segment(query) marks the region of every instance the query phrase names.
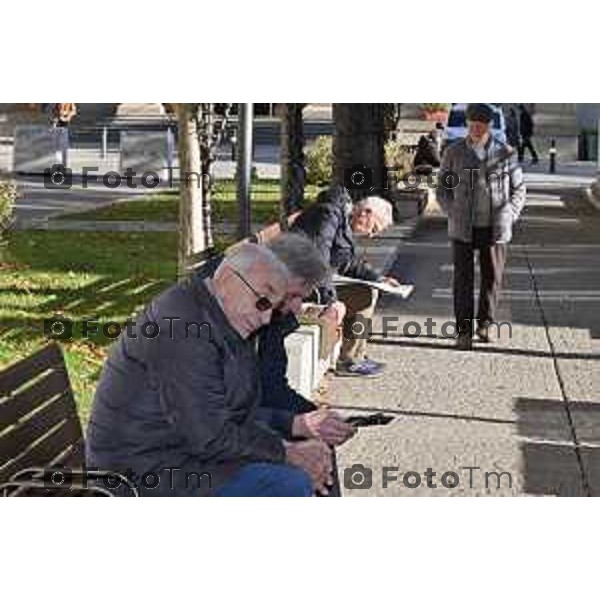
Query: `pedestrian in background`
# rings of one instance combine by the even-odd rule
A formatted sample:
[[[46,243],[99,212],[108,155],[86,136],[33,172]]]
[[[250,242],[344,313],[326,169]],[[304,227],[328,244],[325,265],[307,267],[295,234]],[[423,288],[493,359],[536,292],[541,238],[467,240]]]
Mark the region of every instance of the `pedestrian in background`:
[[[519,107],[520,111],[520,119],[519,123],[520,127],[520,133],[521,143],[519,147],[519,160],[521,163],[524,159],[525,149],[529,150],[532,159],[530,164],[534,165],[539,162],[538,155],[532,141],[534,134],[534,124],[533,119],[530,113],[524,105],[520,103]]]
[[[517,150],[520,150],[521,143],[519,116],[514,106],[511,106],[506,115],[506,136],[508,145]]]
[[[50,116],[52,124],[58,131],[56,132],[58,136],[58,151],[60,163],[66,167],[68,159],[69,139],[69,135],[68,128],[72,120],[77,114],[76,103],[55,103],[51,105],[51,112]]]
[[[52,120],[55,127],[68,127],[71,121],[77,114],[76,103],[56,103],[53,105],[52,116]]]

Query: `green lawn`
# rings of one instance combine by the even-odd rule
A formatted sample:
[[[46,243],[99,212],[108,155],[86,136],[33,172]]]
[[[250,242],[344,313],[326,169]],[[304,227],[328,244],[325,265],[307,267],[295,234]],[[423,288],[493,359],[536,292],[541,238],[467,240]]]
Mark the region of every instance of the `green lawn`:
[[[131,221],[135,220],[144,221],[176,222],[179,217],[179,194],[175,189],[165,192],[150,193],[142,198],[131,200],[124,200],[111,205],[91,211],[65,215],[60,218],[74,220]],[[253,182],[251,190],[252,214],[252,220],[256,223],[266,223],[277,221],[279,217],[280,184],[278,180],[259,180]],[[236,222],[237,216],[236,183],[231,180],[216,182],[212,202],[213,219],[217,222],[229,221]],[[309,201],[317,196],[318,190],[317,186],[307,186],[306,196]]]
[[[124,323],[127,318],[134,315],[151,298],[172,283],[176,278],[177,233],[89,233],[42,231],[13,231],[8,238],[8,244],[0,249],[0,368],[26,356],[45,343],[44,320],[59,312],[78,323],[84,318],[97,317],[99,325],[109,322]],[[111,341],[101,334],[88,339],[83,339],[80,325],[74,327],[74,341],[61,342],[83,422],[87,421],[91,402],[102,364]]]
[[[82,336],[81,321],[92,317],[96,319],[99,327],[110,322],[124,323],[154,296],[176,280],[177,233],[133,233],[34,231],[12,231],[7,238],[7,244],[0,246],[0,369],[30,354],[45,343],[44,321],[59,313],[75,321],[74,340],[62,342],[82,421],[87,422],[92,398],[108,347],[112,341],[101,333],[86,339]],[[93,211],[69,216],[78,219],[170,221],[178,220],[178,192],[161,192],[139,199],[126,201]],[[279,181],[257,181],[252,184],[253,221],[260,224],[278,219]],[[213,207],[215,220],[236,222],[235,182],[227,181],[217,185]],[[314,198],[318,190],[310,187],[306,197]],[[217,245],[227,244],[227,240],[218,239]]]

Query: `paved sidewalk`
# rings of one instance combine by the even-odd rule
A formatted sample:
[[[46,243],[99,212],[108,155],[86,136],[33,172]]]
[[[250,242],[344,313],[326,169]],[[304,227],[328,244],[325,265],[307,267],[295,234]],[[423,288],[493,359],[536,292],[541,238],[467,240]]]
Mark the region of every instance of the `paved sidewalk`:
[[[490,346],[477,345],[475,351],[463,354],[452,349],[452,340],[433,337],[410,338],[402,333],[403,325],[412,320],[423,326],[429,316],[436,322],[439,336],[442,323],[453,320],[451,288],[452,270],[444,220],[432,219],[424,222],[413,239],[401,243],[399,256],[413,255],[416,267],[416,293],[407,303],[385,296],[380,303],[374,330],[382,333],[384,316],[397,317],[398,332],[373,336],[369,355],[388,364],[383,378],[366,381],[331,377],[328,394],[334,405],[353,411],[385,411],[396,418],[390,425],[364,429],[338,452],[341,480],[346,469],[357,463],[373,470],[371,488],[345,490],[345,495],[600,495],[600,215],[585,199],[582,191],[531,193],[510,251],[504,292],[501,299],[498,320],[512,322],[512,338],[505,329],[499,342]],[[398,467],[388,474],[398,479],[383,486],[382,467]],[[414,489],[407,486],[419,483],[413,473],[404,484],[403,478],[410,470],[420,474],[422,484]],[[376,261],[378,252],[371,252],[371,259]],[[498,475],[504,472],[497,490]]]
[[[552,174],[549,173],[549,160],[542,158],[538,164],[534,166],[524,163],[525,181],[530,188],[541,189],[550,189],[584,187],[591,185],[598,176],[598,165],[594,162],[580,162],[576,161],[566,162],[559,162],[556,167],[556,173]]]

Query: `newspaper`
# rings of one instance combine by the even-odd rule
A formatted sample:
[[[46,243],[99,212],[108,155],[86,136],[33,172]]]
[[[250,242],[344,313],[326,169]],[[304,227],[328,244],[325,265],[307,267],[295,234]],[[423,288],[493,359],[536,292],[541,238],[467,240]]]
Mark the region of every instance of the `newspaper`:
[[[340,286],[354,284],[358,284],[367,285],[380,291],[402,297],[404,299],[410,298],[414,290],[414,285],[410,284],[401,284],[397,286],[382,282],[361,280],[336,274],[333,277],[333,285]]]

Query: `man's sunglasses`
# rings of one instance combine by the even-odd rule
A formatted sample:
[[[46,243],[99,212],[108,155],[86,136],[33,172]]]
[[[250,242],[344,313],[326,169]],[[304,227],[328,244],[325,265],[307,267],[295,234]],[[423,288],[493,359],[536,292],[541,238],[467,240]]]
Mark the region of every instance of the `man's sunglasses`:
[[[271,300],[267,297],[258,293],[254,288],[239,272],[232,268],[233,273],[245,284],[252,293],[256,296],[257,300],[255,305],[257,310],[260,312],[266,312],[270,310],[274,310],[278,307],[274,307],[274,306]]]

